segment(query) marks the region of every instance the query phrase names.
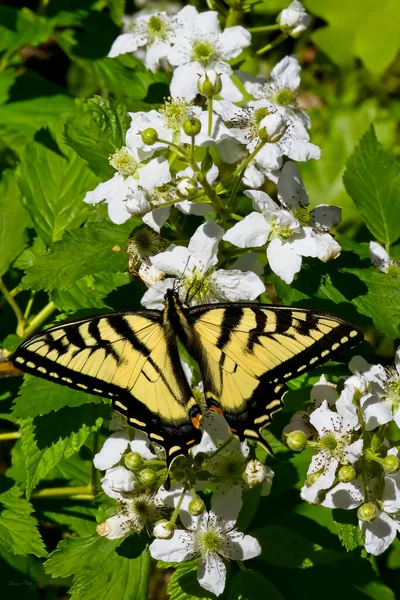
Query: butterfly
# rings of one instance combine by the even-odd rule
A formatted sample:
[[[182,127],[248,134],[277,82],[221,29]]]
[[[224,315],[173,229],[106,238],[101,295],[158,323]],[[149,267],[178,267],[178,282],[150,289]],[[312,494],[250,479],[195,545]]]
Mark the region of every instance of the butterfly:
[[[192,392],[181,363],[178,348],[178,339],[199,366],[204,386],[205,403],[208,409],[224,415],[234,435],[242,439],[254,439],[269,448],[260,431],[271,421],[273,414],[282,408],[285,382],[330,359],[342,349],[357,344],[364,336],[351,325],[331,315],[306,309],[250,303],[228,303],[201,305],[189,307],[182,303],[176,290],[167,290],[164,310],[128,311],[106,314],[52,327],[29,338],[20,345],[13,357],[13,364],[24,371],[72,388],[111,399],[114,409],[125,415],[130,425],[147,433],[150,440],[164,447],[168,466],[179,455],[186,455],[189,449],[200,441],[202,410]]]

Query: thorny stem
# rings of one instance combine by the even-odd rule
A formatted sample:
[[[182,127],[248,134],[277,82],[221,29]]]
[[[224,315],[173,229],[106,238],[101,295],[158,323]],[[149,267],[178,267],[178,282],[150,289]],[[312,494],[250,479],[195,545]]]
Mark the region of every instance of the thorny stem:
[[[275,40],[258,50],[256,52],[257,55],[261,55],[269,51],[287,39],[288,35],[288,33],[284,32],[282,32]]]
[[[0,278],[0,290],[3,294],[4,297],[9,305],[13,311],[17,319],[17,323],[16,334],[21,337],[23,336],[24,332],[25,319],[24,318],[21,310],[19,306],[3,282],[2,278]]]

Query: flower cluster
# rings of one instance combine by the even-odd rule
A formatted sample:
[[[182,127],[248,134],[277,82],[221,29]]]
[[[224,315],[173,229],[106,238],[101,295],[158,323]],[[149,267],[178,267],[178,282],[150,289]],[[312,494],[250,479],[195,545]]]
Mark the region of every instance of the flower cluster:
[[[104,492],[116,502],[107,519],[97,527],[98,534],[113,540],[129,534],[138,534],[144,531],[154,538],[149,548],[153,558],[169,562],[179,562],[198,558],[198,579],[201,586],[217,595],[224,591],[227,560],[248,560],[260,554],[261,549],[257,539],[238,530],[235,525],[242,503],[242,491],[258,485],[263,496],[269,494],[274,473],[271,469],[250,456],[250,447],[232,437],[225,419],[217,414],[210,414],[204,418],[204,431],[201,443],[193,449],[192,455],[175,462],[170,471],[172,485],[167,491],[163,484],[167,475],[164,451],[156,445],[150,443],[146,435],[128,426],[123,418],[117,415],[111,422],[109,427],[114,430],[94,460],[95,467],[105,472],[101,484]],[[207,512],[205,502],[201,496],[206,491],[212,491],[211,508]]]
[[[308,502],[331,508],[338,508],[347,510],[356,509],[359,527],[364,536],[365,549],[372,554],[379,555],[389,547],[400,530],[400,465],[397,446],[391,441],[390,422],[400,426],[400,348],[396,352],[395,367],[385,368],[381,365],[371,365],[358,355],[348,363],[352,375],[343,379],[340,393],[335,385],[328,383],[324,377],[313,387],[311,395],[312,402],[308,411],[296,412],[290,423],[284,430],[284,438],[292,449],[301,451],[307,444],[316,451],[307,472],[307,479],[301,490],[301,497]]]

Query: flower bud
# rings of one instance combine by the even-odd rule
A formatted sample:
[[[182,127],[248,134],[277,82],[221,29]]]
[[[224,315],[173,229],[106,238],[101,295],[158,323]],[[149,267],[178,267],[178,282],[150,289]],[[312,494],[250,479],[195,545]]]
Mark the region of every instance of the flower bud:
[[[293,38],[297,38],[303,31],[307,29],[311,22],[311,16],[307,14],[302,4],[298,0],[294,0],[287,8],[281,11],[277,18],[277,22],[281,27],[281,29]]]
[[[133,215],[141,216],[147,213],[152,208],[150,203],[147,197],[145,192],[141,191],[135,191],[134,193],[127,195],[125,206],[128,212]]]
[[[154,470],[149,468],[146,468],[139,472],[139,479],[142,484],[146,487],[148,486],[150,487],[156,482],[157,478],[157,474]]]
[[[245,470],[242,476],[245,481],[249,486],[249,487],[253,487],[259,484],[263,483],[266,478],[267,472],[266,468],[260,461],[256,460],[250,460],[247,465]]]
[[[339,480],[343,483],[348,483],[354,480],[356,476],[356,472],[353,466],[349,465],[345,465],[340,468],[338,474]]]
[[[176,187],[177,192],[179,196],[183,199],[190,199],[195,197],[198,193],[198,188],[197,183],[194,179],[187,177],[183,177],[185,178],[180,179]]]
[[[186,135],[193,137],[199,134],[201,130],[201,124],[200,120],[194,117],[189,117],[191,118],[186,119],[183,124],[183,129]]]
[[[124,456],[124,462],[126,467],[131,470],[134,470],[138,468],[143,464],[143,460],[140,454],[136,452],[130,452]]]
[[[399,468],[399,460],[397,456],[388,454],[382,461],[382,465],[384,470],[387,474],[393,474],[397,472]]]
[[[188,508],[190,513],[195,516],[198,516],[203,513],[205,509],[205,505],[203,501],[200,497],[196,496],[196,498],[192,500],[189,504]]]
[[[175,529],[175,525],[167,520],[161,520],[155,523],[153,530],[153,534],[155,538],[162,539],[172,539]]]
[[[312,485],[318,480],[322,473],[322,470],[310,474],[308,477],[306,482],[307,486],[311,486]]]
[[[198,81],[197,86],[199,93],[203,95],[208,98],[212,98],[220,93],[222,89],[221,75],[214,70],[209,70],[200,76]]]
[[[141,132],[140,135],[142,140],[144,144],[150,146],[154,144],[158,141],[158,132],[153,128],[148,128]]]
[[[375,504],[369,503],[365,503],[359,507],[357,513],[358,518],[362,521],[366,522],[370,522],[377,516],[378,510]]]
[[[302,451],[305,447],[307,443],[307,437],[303,430],[296,430],[289,433],[286,438],[286,443],[289,448],[294,451]]]
[[[273,113],[263,118],[258,131],[258,135],[261,140],[271,143],[275,143],[281,139],[285,132],[287,127],[286,123],[281,116],[277,113]]]

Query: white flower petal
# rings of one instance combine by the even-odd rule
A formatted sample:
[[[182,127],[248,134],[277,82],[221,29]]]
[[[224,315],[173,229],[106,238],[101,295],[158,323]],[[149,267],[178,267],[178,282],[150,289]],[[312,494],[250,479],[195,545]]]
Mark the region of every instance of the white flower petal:
[[[374,395],[368,394],[365,399],[361,399],[362,408],[365,422],[366,430],[370,431],[381,425],[388,423],[392,420],[392,406],[389,401],[385,401]]]
[[[157,456],[151,451],[150,446],[150,441],[148,436],[143,432],[139,430],[135,429],[135,436],[133,440],[129,444],[132,452],[136,452],[141,455],[143,459],[153,459]]]
[[[331,228],[338,225],[340,223],[342,215],[342,210],[340,207],[327,205],[320,205],[310,211],[310,223],[318,229],[322,231],[327,231]]]
[[[385,481],[383,497],[383,503],[382,507],[386,512],[391,513],[398,513],[400,510],[400,471],[392,475],[386,474]],[[393,455],[397,456],[397,449],[394,448],[388,451],[387,455]]]
[[[205,589],[211,592],[217,596],[221,595],[225,588],[226,572],[226,568],[224,563],[218,556],[208,552],[205,556],[200,558],[197,573],[198,583]]]
[[[177,281],[173,278],[166,278],[151,287],[146,291],[141,300],[141,304],[147,308],[147,309],[162,310],[164,309],[164,297],[168,289],[173,289]]]
[[[341,431],[341,420],[339,415],[328,408],[327,400],[324,400],[319,408],[313,411],[310,415],[310,422],[315,428],[318,432],[319,436],[322,437],[326,431]]]
[[[242,183],[246,186],[253,188],[257,188],[262,186],[264,182],[265,176],[263,172],[257,168],[255,162],[251,162],[247,167],[244,172]]]
[[[225,29],[219,39],[220,46],[223,54],[223,58],[226,60],[237,57],[241,53],[242,49],[249,46],[251,42],[251,34],[243,26],[233,26]]]
[[[271,270],[275,273],[288,284],[292,283],[295,274],[301,270],[302,258],[295,252],[289,244],[284,242],[279,238],[275,238],[269,243],[267,250],[267,256]]]
[[[188,249],[182,246],[176,246],[172,244],[164,251],[150,258],[150,262],[159,270],[177,277],[181,277],[184,271],[192,266],[190,253]]]
[[[105,532],[104,537],[107,537],[109,539],[118,539],[125,536],[129,532],[131,528],[130,521],[121,513],[119,513],[107,519],[105,523]]]
[[[194,542],[192,534],[183,530],[175,530],[173,537],[170,539],[156,539],[150,544],[149,548],[151,556],[155,559],[164,561],[165,562],[181,562],[193,558],[194,554]]]
[[[197,87],[198,75],[205,71],[201,68],[201,73],[196,71],[191,63],[178,66],[174,71],[170,85],[170,90],[172,98],[176,99],[181,98],[189,101],[194,99],[198,92]]]
[[[360,530],[365,534],[365,549],[370,553],[376,556],[382,554],[391,544],[394,540],[397,534],[397,530],[396,523],[385,512],[381,511],[371,523],[359,521]]]
[[[292,210],[294,210],[300,206],[304,207],[308,205],[309,199],[295,163],[291,161],[287,161],[283,167],[277,185],[278,189],[278,193],[283,204],[284,204]]]
[[[301,492],[300,494],[302,499],[310,503],[318,503],[318,496],[320,491],[329,489],[335,480],[336,470],[338,466],[338,461],[332,458],[329,463],[325,465],[323,472],[313,484],[309,486],[305,485],[301,488]],[[320,453],[319,453],[313,457],[308,473],[312,472],[316,472],[320,470],[319,465],[319,460],[321,460]]]
[[[171,174],[169,168],[169,164],[167,160],[161,157],[150,160],[147,165],[145,165],[138,169],[139,183],[144,189],[151,190],[155,187],[159,187],[167,183],[171,180]]]
[[[354,442],[346,447],[344,451],[345,456],[350,464],[354,464],[362,455],[363,445],[363,441],[364,440],[360,439]]]
[[[378,270],[382,272],[387,273],[388,269],[390,265],[390,258],[388,254],[384,248],[377,242],[371,241],[369,245],[370,258],[372,263]]]
[[[259,277],[251,271],[245,272],[238,270],[227,270],[219,269],[213,273],[212,280],[220,290],[220,294],[226,299],[233,302],[238,301],[250,301],[254,300],[265,291],[265,286]]]
[[[336,385],[331,383],[326,379],[325,375],[321,375],[319,381],[315,384],[313,386],[310,393],[310,398],[316,409],[325,399],[329,405],[333,405],[338,398],[338,394],[337,390]]]
[[[104,477],[101,480],[101,484],[104,491],[110,497],[121,500],[123,496],[121,494],[131,492],[135,489],[136,480],[132,472],[121,465],[107,470]]]
[[[329,260],[334,259],[338,257],[341,251],[341,247],[337,241],[328,233],[318,233],[312,232],[312,237],[314,238],[316,249],[316,255],[321,261],[326,262]]]
[[[222,89],[220,93],[223,98],[230,100],[234,102],[239,102],[243,99],[243,95],[235,84],[232,80],[230,75],[222,72],[221,77]]]
[[[223,238],[224,232],[222,228],[212,221],[208,221],[199,227],[198,228],[191,238],[188,245],[188,252],[191,255],[203,272],[207,271],[211,267],[216,265],[218,261],[217,255],[219,242]]]
[[[321,505],[329,508],[339,508],[347,510],[356,508],[361,505],[364,501],[363,484],[356,480],[349,483],[339,483],[330,490],[327,491],[324,499],[321,503]]]
[[[93,462],[95,467],[100,470],[105,470],[110,468],[119,462],[123,454],[127,448],[130,440],[130,432],[126,430],[120,430],[110,435],[108,439],[105,442],[100,452],[95,455]]]
[[[235,524],[242,506],[242,488],[238,484],[229,489],[229,491],[223,497],[219,496],[215,497],[213,494],[211,501],[211,510],[209,514],[209,522],[213,523],[216,518],[219,522],[223,522],[226,529],[232,528]]]
[[[353,401],[355,390],[353,386],[345,385],[344,389],[343,389],[339,398],[336,403],[336,409],[338,413],[342,418],[345,424],[347,429],[355,429],[359,427],[359,420],[356,406]]]
[[[135,35],[131,33],[126,33],[117,37],[114,42],[108,54],[108,57],[116,57],[122,54],[134,52],[136,51],[141,40]]]
[[[226,558],[230,560],[248,560],[260,555],[262,550],[258,540],[253,536],[242,534],[244,533],[234,530],[228,533],[227,539],[223,543],[221,547],[221,554]]]
[[[253,207],[255,210],[260,212],[264,215],[275,215],[279,209],[277,205],[269,195],[262,191],[256,190],[247,190],[243,193],[248,197],[251,198]]]
[[[246,248],[263,246],[266,242],[272,229],[271,225],[266,220],[263,215],[257,212],[252,212],[239,222],[232,227],[224,234],[223,239],[240,248]]]
[[[162,227],[168,219],[170,215],[170,206],[159,208],[154,209],[146,214],[142,218],[143,222],[153,229],[155,231],[159,234]]]
[[[293,56],[286,56],[271,69],[270,78],[281,88],[294,90],[298,88],[300,84],[300,73],[301,69],[297,57]]]

